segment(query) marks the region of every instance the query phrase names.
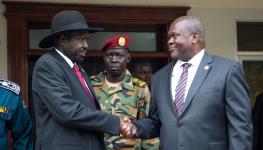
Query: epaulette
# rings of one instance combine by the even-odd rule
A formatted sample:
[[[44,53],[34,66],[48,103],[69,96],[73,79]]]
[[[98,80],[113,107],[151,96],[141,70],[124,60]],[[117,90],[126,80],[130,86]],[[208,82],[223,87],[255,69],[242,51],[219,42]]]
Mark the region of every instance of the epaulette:
[[[7,89],[17,94],[18,96],[20,92],[20,86],[13,82],[6,80],[2,80],[1,78],[0,83],[0,87]]]
[[[145,86],[146,82],[143,81],[139,79],[134,77],[133,79],[133,83],[141,87]]]
[[[95,82],[100,82],[100,79],[95,75],[93,76],[91,76],[90,79],[91,80]]]
[[[89,78],[92,80],[96,78],[97,77],[94,75]]]

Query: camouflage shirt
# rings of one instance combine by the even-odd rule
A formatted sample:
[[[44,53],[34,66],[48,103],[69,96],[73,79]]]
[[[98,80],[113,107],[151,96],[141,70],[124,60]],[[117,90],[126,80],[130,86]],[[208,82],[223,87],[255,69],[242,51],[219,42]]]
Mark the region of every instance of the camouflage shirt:
[[[147,115],[149,109],[150,93],[146,83],[136,78],[133,78],[127,69],[125,76],[121,83],[115,85],[113,84],[108,84],[105,79],[106,71],[102,72],[96,76],[91,77],[91,81],[96,94],[101,106],[102,111],[105,111],[111,114],[119,116],[122,118],[126,116],[133,118],[138,118],[136,119],[142,118]],[[114,136],[105,134],[105,142],[108,150],[120,149],[123,150],[137,150],[146,149],[157,150],[159,145],[159,139],[140,140],[142,139],[125,139],[119,136]]]

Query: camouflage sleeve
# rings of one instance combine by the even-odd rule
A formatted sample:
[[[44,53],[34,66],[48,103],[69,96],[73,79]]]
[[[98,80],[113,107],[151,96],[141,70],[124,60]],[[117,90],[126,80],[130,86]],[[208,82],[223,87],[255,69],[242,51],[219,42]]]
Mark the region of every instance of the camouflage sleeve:
[[[138,104],[138,110],[136,119],[142,119],[146,116],[148,115],[149,111],[150,94],[150,92],[147,86],[145,84],[142,88],[141,86],[140,89],[137,95],[139,97]]]
[[[142,144],[141,146],[142,150],[158,150],[159,148],[159,138],[154,138],[152,139],[143,139],[141,144]],[[150,96],[151,98],[150,92],[148,87],[147,85],[144,89],[143,96],[145,101],[144,105],[145,103],[144,108],[145,108],[144,112],[146,113],[147,116],[149,112]]]

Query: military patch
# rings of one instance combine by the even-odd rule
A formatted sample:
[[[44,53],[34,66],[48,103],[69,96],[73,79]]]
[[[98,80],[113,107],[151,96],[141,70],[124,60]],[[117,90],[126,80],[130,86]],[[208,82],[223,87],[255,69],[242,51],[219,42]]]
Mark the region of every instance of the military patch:
[[[8,108],[0,106],[0,113],[3,113],[8,114]]]
[[[102,83],[103,81],[104,83],[104,78],[103,80],[102,75],[103,77],[105,72],[101,72],[100,74],[91,76],[90,79],[90,80],[95,81],[91,84],[96,85],[101,85]],[[94,82],[95,82],[95,83],[94,84]]]
[[[141,87],[145,86],[146,82],[143,81],[138,79],[139,78],[133,78],[133,83]]]
[[[94,75],[89,78],[92,80],[96,78],[97,77]]]
[[[120,46],[124,46],[126,43],[126,39],[124,37],[120,37],[118,41],[118,43]]]
[[[17,94],[18,96],[20,92],[20,86],[13,82],[6,80],[0,80],[0,87],[7,89]]]

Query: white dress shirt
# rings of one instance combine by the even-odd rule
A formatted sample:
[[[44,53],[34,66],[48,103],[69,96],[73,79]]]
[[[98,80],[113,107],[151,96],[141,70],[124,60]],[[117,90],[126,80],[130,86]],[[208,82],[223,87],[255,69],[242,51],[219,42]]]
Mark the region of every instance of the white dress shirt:
[[[64,60],[68,63],[71,68],[73,68],[74,64],[70,59],[57,49],[55,47],[55,49],[59,54],[60,55],[62,56]]]
[[[198,53],[190,60],[187,62],[185,62],[181,60],[177,60],[177,61],[173,68],[171,80],[171,90],[173,101],[175,98],[175,90],[181,75],[183,70],[182,64],[186,63],[190,63],[191,65],[188,70],[188,78],[186,87],[185,96],[185,100],[188,93],[190,87],[194,78],[200,63],[203,57],[205,50],[203,49]]]

